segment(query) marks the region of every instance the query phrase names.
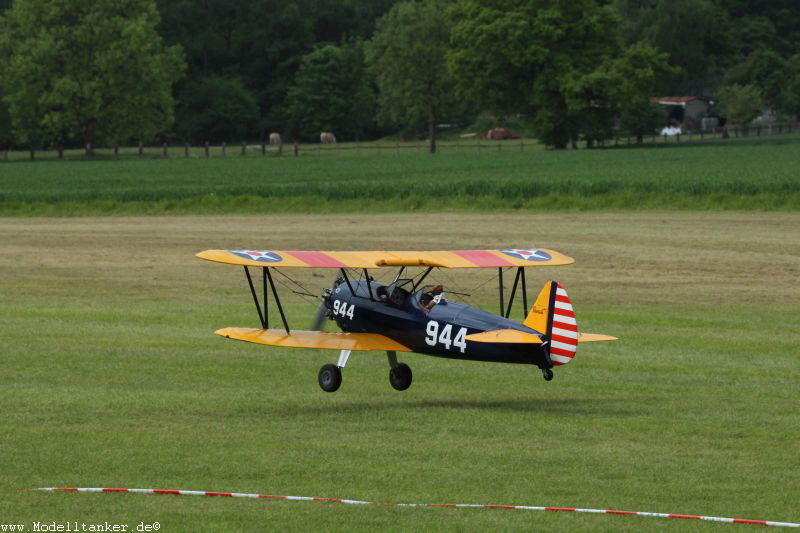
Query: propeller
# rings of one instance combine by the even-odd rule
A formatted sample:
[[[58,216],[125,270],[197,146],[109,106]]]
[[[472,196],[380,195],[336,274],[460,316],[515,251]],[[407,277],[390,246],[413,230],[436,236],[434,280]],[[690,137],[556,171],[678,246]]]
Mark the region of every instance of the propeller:
[[[321,301],[313,318],[310,327],[310,331],[322,331],[326,317],[327,308],[324,300]]]
[[[326,318],[333,317],[329,313],[328,304],[330,301],[330,297],[333,291],[343,280],[342,278],[337,278],[333,283],[331,288],[324,289],[320,303],[312,320],[309,330],[312,331],[322,331],[324,328]]]

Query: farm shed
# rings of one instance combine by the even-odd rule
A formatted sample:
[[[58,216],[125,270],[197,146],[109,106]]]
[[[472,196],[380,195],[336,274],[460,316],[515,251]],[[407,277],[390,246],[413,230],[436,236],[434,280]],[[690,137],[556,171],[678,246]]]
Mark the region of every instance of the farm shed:
[[[667,125],[678,126],[685,132],[695,130],[699,130],[701,126],[701,120],[707,113],[711,103],[706,99],[693,96],[684,96],[680,97],[658,97],[651,99],[654,102],[667,109]]]

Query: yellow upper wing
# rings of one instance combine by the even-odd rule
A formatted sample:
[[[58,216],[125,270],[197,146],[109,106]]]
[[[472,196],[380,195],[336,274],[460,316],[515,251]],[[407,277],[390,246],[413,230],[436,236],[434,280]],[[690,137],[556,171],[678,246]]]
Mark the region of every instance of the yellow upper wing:
[[[258,250],[207,250],[196,254],[199,258],[222,263],[247,266],[303,268],[371,268],[405,266],[452,268],[508,267],[527,266],[550,266],[573,264],[574,259],[555,251],[546,249],[514,248],[495,250],[414,251],[280,251]]]
[[[383,350],[410,352],[409,348],[383,335],[372,333],[333,333],[314,331],[303,331],[295,330],[287,334],[285,330],[272,329],[238,328],[229,327],[218,330],[214,333],[224,337],[254,343],[275,346],[326,349],[341,349],[361,351]]]

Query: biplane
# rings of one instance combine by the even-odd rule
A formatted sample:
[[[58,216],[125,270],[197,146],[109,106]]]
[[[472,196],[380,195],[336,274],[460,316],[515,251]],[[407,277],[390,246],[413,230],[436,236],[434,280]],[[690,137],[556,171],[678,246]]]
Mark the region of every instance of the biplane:
[[[226,327],[215,332],[222,337],[271,346],[340,350],[338,362],[322,365],[318,375],[319,386],[328,393],[338,390],[342,382],[342,372],[352,351],[386,351],[388,359],[390,385],[397,390],[407,390],[412,383],[412,371],[408,365],[397,360],[397,352],[413,352],[444,358],[534,365],[541,370],[546,381],[553,380],[553,367],[567,364],[574,358],[580,343],[616,340],[612,336],[579,332],[573,308],[565,288],[557,281],[547,281],[521,323],[509,318],[517,294],[521,293],[523,313],[528,309],[526,267],[569,265],[574,259],[555,251],[546,249],[513,248],[496,250],[335,252],[246,250],[207,250],[197,254],[198,258],[221,263],[242,266],[258,315],[261,328]],[[296,330],[289,327],[273,276],[273,269],[334,268],[339,272],[331,287],[323,289],[319,307],[310,330]],[[443,288],[423,284],[434,269],[454,269],[459,268],[497,268],[499,284],[499,315],[447,299]],[[269,296],[271,292],[283,328],[269,328]],[[389,283],[378,282],[370,274],[370,269],[396,269]],[[325,318],[335,321],[341,332],[321,332]],[[512,269],[516,272],[507,300],[504,277]],[[249,270],[261,267],[261,300],[255,287],[260,281]]]

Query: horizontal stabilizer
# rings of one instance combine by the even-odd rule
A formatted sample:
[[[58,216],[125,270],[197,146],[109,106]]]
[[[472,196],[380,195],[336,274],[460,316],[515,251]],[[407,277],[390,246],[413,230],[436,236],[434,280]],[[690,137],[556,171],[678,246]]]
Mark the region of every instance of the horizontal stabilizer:
[[[372,333],[337,333],[295,330],[287,334],[285,330],[274,329],[240,328],[229,327],[218,330],[214,333],[224,337],[259,344],[275,346],[304,348],[367,351],[373,350],[411,352],[409,348],[383,335]]]
[[[600,334],[584,333],[579,333],[578,339],[579,343],[586,342],[592,342],[609,341],[618,340],[618,338],[612,336]]]
[[[488,343],[534,344],[542,344],[541,338],[534,334],[512,329],[501,329],[467,335],[465,339],[470,341]]]

